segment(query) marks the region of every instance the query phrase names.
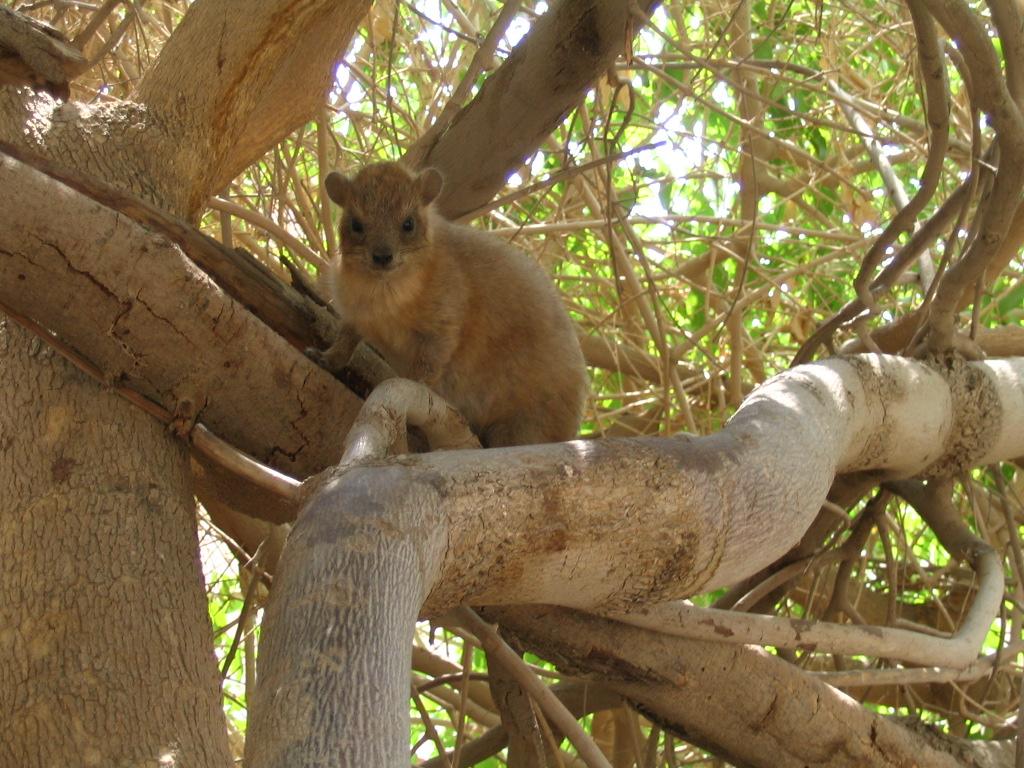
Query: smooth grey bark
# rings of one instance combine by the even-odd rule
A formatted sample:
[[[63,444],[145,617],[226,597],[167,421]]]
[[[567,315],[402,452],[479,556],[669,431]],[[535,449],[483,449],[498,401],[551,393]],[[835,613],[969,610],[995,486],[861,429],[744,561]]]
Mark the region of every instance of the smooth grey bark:
[[[920,362],[872,354],[802,366],[780,375],[755,391],[723,430],[711,436],[591,441],[398,457],[340,470],[313,498],[298,520],[286,550],[264,627],[265,646],[261,658],[295,697],[256,700],[253,717],[307,723],[304,713],[315,705],[327,712],[348,712],[348,724],[317,735],[294,729],[275,757],[255,762],[258,767],[287,765],[300,754],[333,765],[350,765],[353,743],[405,744],[406,680],[392,677],[396,657],[405,663],[414,611],[407,596],[428,592],[420,616],[437,616],[461,604],[552,603],[578,607],[622,610],[683,597],[737,581],[774,561],[801,539],[838,472],[869,472],[882,477],[941,476],[1024,453],[1024,358],[964,364],[955,360]],[[403,604],[402,612],[389,612],[360,600],[333,601],[329,611],[308,596],[341,592],[347,595],[387,595]],[[377,638],[374,664],[323,669],[322,661],[359,653],[369,637]],[[264,754],[263,739],[279,739],[281,728],[251,731],[252,754]],[[349,693],[371,683],[394,686],[354,700]],[[389,621],[409,621],[405,633]],[[383,701],[394,709],[379,718]],[[864,731],[851,731],[850,739],[866,738]]]
[[[324,496],[310,504],[289,537],[275,580],[273,594],[284,596],[269,603],[262,626],[275,628],[262,636],[259,663],[259,688],[250,703],[246,748],[247,768],[275,766],[396,766],[409,764],[408,709],[410,656],[416,617],[444,545],[441,522],[423,506],[405,504],[406,489],[397,484],[384,491],[386,498],[366,496],[366,504],[352,503],[339,510]],[[345,551],[354,575],[337,579],[335,552]],[[383,518],[376,514],[383,503],[397,514]],[[374,571],[372,583],[355,575]]]

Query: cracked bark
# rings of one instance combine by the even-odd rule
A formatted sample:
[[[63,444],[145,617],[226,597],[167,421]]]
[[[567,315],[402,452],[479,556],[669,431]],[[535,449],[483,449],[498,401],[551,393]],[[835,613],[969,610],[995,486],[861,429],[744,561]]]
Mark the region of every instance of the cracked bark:
[[[201,419],[212,431],[258,459],[301,478],[320,470],[340,458],[342,439],[356,413],[358,400],[344,387],[225,294],[174,245],[15,160],[0,157],[0,209],[6,225],[0,229],[0,249],[8,254],[0,262],[0,301],[16,311],[39,319],[115,381],[125,384],[172,412],[201,410]],[[52,216],[52,208],[59,207],[63,216]]]
[[[0,590],[15,597],[4,617],[6,655],[18,661],[0,681],[2,704],[4,764],[29,765],[41,759],[54,764],[153,764],[169,753],[192,766],[224,766],[230,761],[201,574],[197,568],[194,505],[184,451],[148,416],[86,380],[62,361],[46,361],[24,352],[37,344],[12,327],[6,331],[5,392],[15,394],[0,403],[0,432],[12,440],[2,456],[10,464],[0,472],[6,487],[0,507],[0,559],[6,566]],[[124,320],[141,305],[132,297],[135,287],[120,297],[76,259],[76,249],[89,233],[77,232],[69,244],[38,230],[29,234],[9,227],[23,237],[4,244],[3,286],[18,291],[23,271],[55,270],[88,290],[51,296],[45,302],[58,313],[68,305],[103,312],[111,348],[122,358],[124,371],[134,371],[143,360],[124,352]],[[100,232],[100,243],[119,236],[117,224]],[[74,457],[54,472],[54,452]],[[40,212],[52,211],[54,199],[38,202]],[[3,184],[2,196],[9,197],[18,188]],[[39,605],[47,605],[46,617],[40,626]]]

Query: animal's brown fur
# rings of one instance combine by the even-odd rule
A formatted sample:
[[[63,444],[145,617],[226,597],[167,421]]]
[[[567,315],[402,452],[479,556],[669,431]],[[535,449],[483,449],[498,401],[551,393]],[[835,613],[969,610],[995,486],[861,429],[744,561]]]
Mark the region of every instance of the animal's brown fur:
[[[427,383],[459,409],[486,447],[567,440],[576,436],[588,385],[584,361],[571,322],[549,278],[528,256],[494,235],[446,221],[429,206],[441,189],[441,175],[431,168],[415,176],[396,163],[380,163],[363,168],[352,180],[334,172],[325,179],[328,193],[345,211],[341,222],[342,258],[332,267],[331,290],[343,319],[384,355],[398,374]]]

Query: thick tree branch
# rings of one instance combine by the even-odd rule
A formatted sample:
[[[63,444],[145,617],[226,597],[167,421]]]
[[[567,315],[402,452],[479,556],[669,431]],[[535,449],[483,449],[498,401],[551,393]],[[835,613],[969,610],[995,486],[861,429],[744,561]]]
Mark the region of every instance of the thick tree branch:
[[[187,218],[195,218],[208,198],[280,138],[313,115],[333,79],[335,62],[340,58],[368,4],[365,0],[272,0],[244,6],[225,0],[203,0],[193,4],[140,85],[136,101],[60,104],[44,94],[33,95],[8,89],[0,90],[0,137],[58,161],[86,176],[96,176]]]
[[[343,386],[224,293],[173,244],[11,158],[0,155],[0,301],[44,325],[97,366],[112,381],[123,383],[171,412],[201,421],[217,434],[263,462],[302,478],[338,461],[343,436],[356,415],[359,401]]]
[[[369,488],[397,472],[425,492],[434,487],[432,476],[445,477],[442,511],[454,524],[443,574],[425,608],[428,613],[464,602],[487,604],[514,595],[517,602],[559,602],[582,606],[651,603],[732,583],[776,559],[793,545],[816,514],[836,474],[871,470],[879,476],[946,474],[989,461],[991,454],[1004,459],[1024,453],[1024,361],[990,361],[943,370],[895,358],[868,356],[805,367],[766,383],[749,397],[724,430],[712,436],[582,442],[459,455],[447,453],[416,457],[402,466],[350,472],[354,487]],[[486,501],[491,488],[507,489],[498,509]],[[494,569],[499,562],[515,563],[519,575]],[[609,550],[611,540],[621,542],[624,550]],[[481,510],[464,518],[463,509]]]
[[[62,38],[57,31],[44,24],[5,7],[0,7],[0,86],[26,84],[41,88],[58,97],[67,98],[69,93],[69,82],[86,68],[87,62],[80,50]]]
[[[985,748],[974,751],[966,745],[944,745],[938,736],[921,734],[863,708],[859,703],[778,658],[756,649],[658,636],[566,609],[515,607],[489,612],[533,651],[554,661],[570,672],[592,674],[631,701],[652,720],[738,764],[762,768],[875,768],[918,765],[934,768],[968,768],[979,764],[1009,768],[1010,762],[981,762]]]
[[[177,217],[137,196],[68,170],[45,158],[30,154],[21,148],[0,140],[0,152],[10,157],[9,180],[30,189],[42,199],[53,194],[46,176],[85,195],[78,204],[88,207],[91,199],[109,208],[107,226],[115,227],[119,213],[172,241],[228,294],[296,348],[324,347],[337,337],[341,327],[336,316],[300,292],[285,284],[253,258],[242,251],[229,249]],[[626,372],[659,381],[662,369],[647,354],[628,347],[614,348],[597,338],[581,334],[580,339],[588,364]],[[393,374],[367,347],[360,345],[348,368],[340,373],[341,381],[353,392],[363,396],[374,386]],[[217,482],[217,487],[240,501],[253,499],[242,486],[232,486],[225,477]],[[79,325],[93,323],[93,331],[100,335],[107,327],[84,311],[74,321]],[[56,318],[40,317],[38,305],[27,313],[54,329],[72,317]],[[211,350],[199,357],[195,364],[208,363],[216,369],[217,352]],[[280,522],[293,516],[282,508],[274,511],[269,518]],[[109,251],[98,250],[91,258],[110,259],[109,269],[117,268]],[[32,290],[49,290],[50,282],[32,286]],[[188,262],[178,260],[182,269],[189,270]],[[222,477],[212,466],[209,472]],[[16,209],[1,214],[15,215]],[[155,349],[145,354],[159,354]],[[688,376],[694,372],[681,369]],[[29,173],[31,168],[42,173]]]
[[[215,498],[247,502],[240,505],[244,509],[262,508],[265,518],[281,520],[292,519],[303,501],[302,486],[298,481],[255,461],[221,439],[200,424],[191,422],[191,415],[186,414],[184,419],[133,389],[110,380],[106,374],[75,350],[31,319],[17,312],[0,301],[0,312],[52,347],[63,357],[98,384],[104,386],[154,418],[187,441],[193,449],[197,484],[196,492],[205,503],[214,502],[209,493],[216,490]]]
[[[709,437],[587,441],[480,451],[447,451],[355,466],[326,478],[297,522],[277,580],[264,630],[275,698],[254,708],[253,766],[277,766],[325,750],[363,757],[352,744],[375,743],[374,760],[396,752],[406,730],[394,724],[403,718],[406,682],[393,671],[405,649],[416,609],[404,596],[424,595],[420,614],[433,617],[461,604],[549,603],[618,609],[680,597],[740,580],[787,552],[811,523],[837,473],[871,471],[877,478],[951,474],[970,466],[1024,454],[1024,360],[924,364],[899,358],[867,356],[804,366],[777,377],[756,390],[722,431]],[[351,733],[319,734],[314,753],[306,749],[310,733],[278,735],[282,723],[295,721],[312,700],[332,711],[357,711]],[[331,659],[363,644],[380,637],[377,667],[327,667],[317,662],[297,671],[289,659]],[[385,610],[345,597],[334,611],[301,599],[310,592],[379,595],[387,583],[404,601]],[[366,674],[381,682],[382,695],[370,703],[345,694]],[[370,456],[380,456],[390,441],[384,438]]]
[[[600,3],[593,0],[560,0],[535,22],[531,31],[506,60],[486,81],[475,98],[458,114],[440,136],[428,131],[423,141],[410,148],[405,158],[414,165],[439,167],[446,173],[446,183],[438,203],[441,213],[456,219],[486,203],[506,182],[509,174],[533,152],[580,99],[583,93],[612,63],[643,19],[633,15],[632,8],[637,7],[648,14],[657,0],[645,0],[637,6],[629,2]]]
[[[46,175],[112,210],[112,215],[119,213],[172,241],[222,288],[284,338],[300,349],[330,343],[336,332],[335,320],[328,313],[284,283],[266,267],[249,254],[228,248],[176,216],[137,196],[94,179],[73,172],[44,157],[32,155],[20,148],[0,140],[0,152]],[[43,184],[41,177],[33,176],[22,181],[28,184]]]
[[[369,7],[367,0],[262,0],[258,3],[240,5],[230,0],[202,0],[191,7],[138,88],[137,100],[158,113],[181,119],[183,146],[166,149],[186,153],[198,160],[190,184],[185,210],[194,213],[212,195],[276,141],[314,114],[334,78],[335,64],[349,44],[357,25]]]

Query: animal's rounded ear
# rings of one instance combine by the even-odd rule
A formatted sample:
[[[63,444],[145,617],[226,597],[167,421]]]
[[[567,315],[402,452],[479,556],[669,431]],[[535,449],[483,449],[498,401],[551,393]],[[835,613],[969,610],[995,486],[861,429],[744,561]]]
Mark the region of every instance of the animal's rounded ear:
[[[328,196],[338,205],[343,208],[347,208],[350,203],[353,184],[352,180],[336,171],[332,171],[327,176],[324,182]]]
[[[417,183],[419,187],[421,201],[423,205],[428,205],[438,196],[443,186],[443,177],[440,171],[434,168],[428,168],[421,171],[417,178]]]

